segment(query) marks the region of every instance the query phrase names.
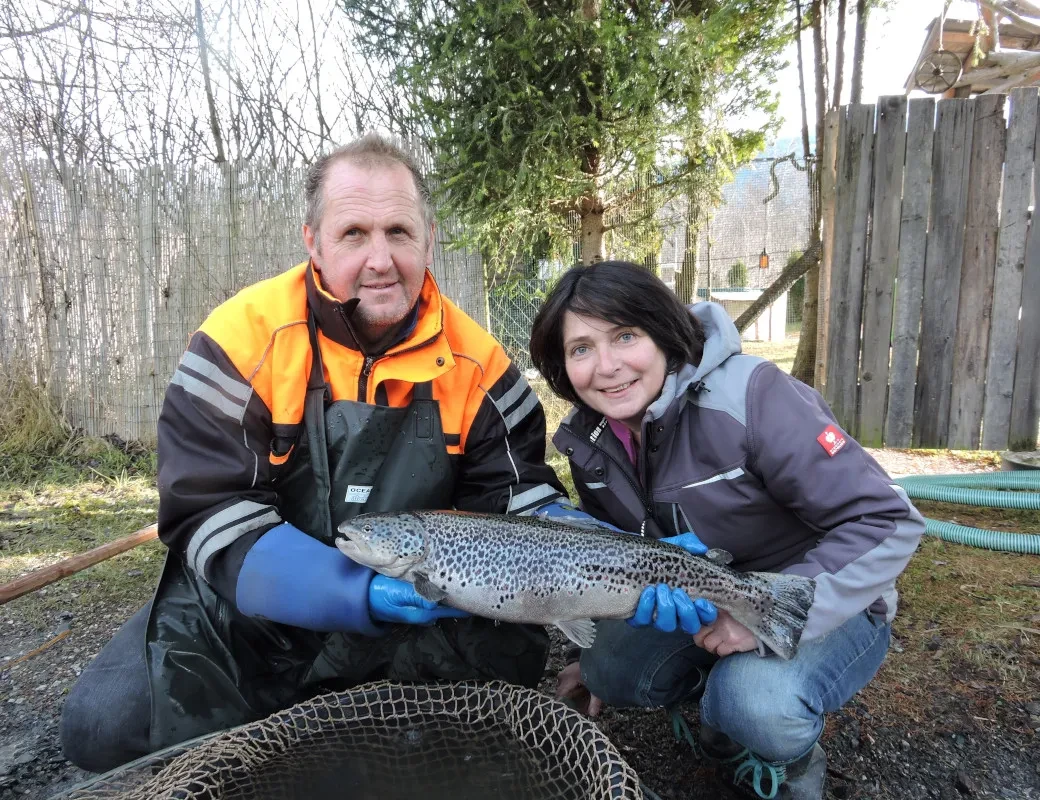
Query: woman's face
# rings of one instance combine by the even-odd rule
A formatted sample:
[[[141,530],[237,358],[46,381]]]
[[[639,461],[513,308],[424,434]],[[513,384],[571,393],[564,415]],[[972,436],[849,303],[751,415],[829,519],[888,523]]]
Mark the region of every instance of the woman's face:
[[[566,372],[579,398],[591,408],[611,418],[619,420],[632,430],[638,431],[646,408],[659,396],[667,371],[667,360],[665,354],[642,328],[630,326],[618,326],[604,320],[567,311],[564,318],[563,339]]]

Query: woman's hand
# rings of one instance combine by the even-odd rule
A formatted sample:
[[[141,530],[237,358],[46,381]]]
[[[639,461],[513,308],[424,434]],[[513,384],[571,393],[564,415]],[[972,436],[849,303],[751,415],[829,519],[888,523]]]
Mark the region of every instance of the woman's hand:
[[[720,609],[716,621],[710,625],[703,626],[694,637],[694,643],[703,649],[720,657],[739,652],[746,652],[756,650],[758,646],[758,640],[754,633],[737,621],[726,611]]]
[[[570,705],[583,714],[593,718],[599,715],[604,705],[602,700],[591,694],[581,681],[580,666],[579,662],[574,662],[565,667],[558,675],[555,695],[558,699],[563,698],[571,700]]]

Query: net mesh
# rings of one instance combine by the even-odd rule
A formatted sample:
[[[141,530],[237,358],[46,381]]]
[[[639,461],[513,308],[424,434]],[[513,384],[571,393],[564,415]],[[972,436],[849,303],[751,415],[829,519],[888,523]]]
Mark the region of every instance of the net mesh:
[[[152,800],[158,798],[199,798],[231,800],[341,797],[349,800],[421,798],[425,800],[477,800],[542,800],[643,798],[638,777],[603,733],[585,717],[540,692],[499,682],[410,685],[382,682],[320,697],[274,714],[263,720],[148,756],[66,793],[68,800]]]

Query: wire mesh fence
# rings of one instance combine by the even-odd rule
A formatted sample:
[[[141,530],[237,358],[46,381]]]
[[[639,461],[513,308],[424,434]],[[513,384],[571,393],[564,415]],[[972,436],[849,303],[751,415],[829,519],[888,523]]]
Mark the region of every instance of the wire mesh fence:
[[[46,386],[73,425],[92,435],[115,434],[127,440],[154,440],[155,424],[166,386],[190,337],[212,309],[244,287],[285,270],[308,258],[300,236],[303,214],[303,169],[271,170],[249,165],[167,168],[112,172],[91,167],[56,171],[45,163],[0,163],[0,369],[27,372],[38,385]],[[479,322],[487,325],[483,270],[479,256],[463,251],[448,251],[436,242],[432,269],[443,292]],[[449,235],[456,225],[450,219],[441,225],[442,235]]]
[[[107,171],[90,167],[56,171],[46,163],[0,160],[0,370],[26,372],[59,402],[71,424],[91,435],[114,434],[126,440],[154,441],[155,423],[167,383],[190,336],[213,308],[247,285],[278,273],[307,258],[299,235],[303,211],[301,168],[275,170],[247,165]],[[681,197],[661,206],[652,225],[613,219],[612,254],[643,262],[690,299],[713,299],[736,317],[806,244],[812,220],[806,167],[788,158],[757,161],[743,167],[723,190],[723,204],[709,212]],[[566,412],[561,401],[547,396],[532,369],[527,347],[531,323],[551,280],[566,264],[541,264],[527,270],[526,277],[487,292],[482,261],[477,253],[447,250],[437,242],[432,269],[444,293],[494,333],[545,400],[551,424]],[[781,342],[799,329],[801,306],[797,284],[748,331],[745,338]],[[452,219],[439,224],[445,242],[459,229]],[[647,184],[645,207],[653,207],[654,184]]]

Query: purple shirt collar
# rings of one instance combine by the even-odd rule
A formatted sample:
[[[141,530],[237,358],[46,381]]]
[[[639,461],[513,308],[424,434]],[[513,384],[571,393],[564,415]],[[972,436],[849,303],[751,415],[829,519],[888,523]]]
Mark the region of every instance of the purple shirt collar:
[[[635,442],[631,430],[618,420],[607,417],[607,421],[610,428],[616,437],[624,447],[625,451],[634,466],[637,462],[637,454]]]

